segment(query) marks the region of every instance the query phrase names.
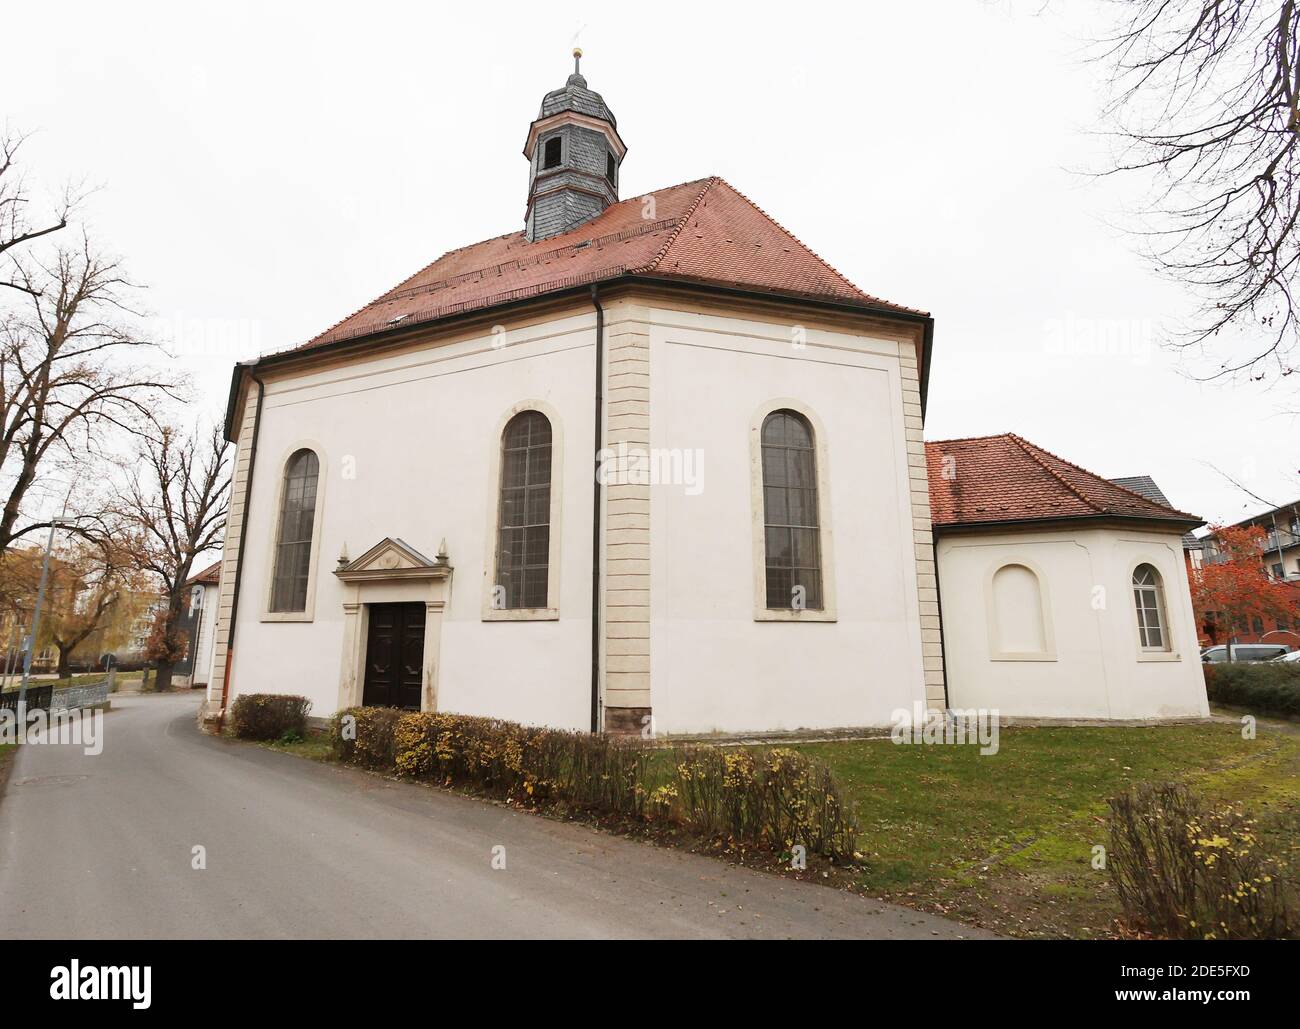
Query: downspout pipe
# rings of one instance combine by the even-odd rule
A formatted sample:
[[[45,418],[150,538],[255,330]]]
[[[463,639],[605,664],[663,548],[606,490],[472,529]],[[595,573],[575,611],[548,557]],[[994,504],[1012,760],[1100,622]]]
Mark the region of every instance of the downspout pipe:
[[[250,371],[249,376],[258,388],[258,393],[245,489],[244,503],[239,533],[236,569],[233,590],[230,622],[227,641],[227,653],[224,669],[218,727],[219,731],[223,730],[227,706],[230,681],[234,655],[234,649],[243,570],[246,538],[249,521],[249,512],[265,392],[265,382],[254,372]],[[236,466],[239,457],[236,452]]]
[[[939,636],[945,712],[951,712],[951,705],[949,693],[948,668],[943,620],[942,600],[939,575],[939,561],[938,538],[932,540],[932,549],[935,572],[936,605],[939,613]]]
[[[597,285],[591,285],[591,300],[596,312],[595,341],[594,438],[594,477],[592,515],[591,664],[590,731],[594,734],[600,732],[600,687],[601,571],[602,461],[604,455],[603,436],[604,372],[604,311],[599,299]]]

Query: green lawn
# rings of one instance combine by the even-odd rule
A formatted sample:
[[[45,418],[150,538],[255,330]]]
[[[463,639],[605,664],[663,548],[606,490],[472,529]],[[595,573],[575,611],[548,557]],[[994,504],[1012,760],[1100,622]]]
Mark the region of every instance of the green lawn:
[[[2,794],[7,781],[10,763],[12,762],[17,745],[10,743],[0,743],[0,794]]]
[[[29,683],[29,688],[34,685],[39,686],[53,685],[55,689],[61,689],[101,682],[105,677],[105,673],[76,674],[66,678],[51,680],[40,680]],[[138,683],[143,675],[140,671],[118,673],[115,682],[119,685],[130,682]]]
[[[325,733],[309,731],[306,736],[293,742],[271,741],[265,741],[261,744],[269,749],[281,751],[314,760],[325,761],[333,760],[332,744]]]
[[[1106,843],[1106,799],[1140,781],[1183,780],[1215,800],[1240,801],[1263,817],[1261,828],[1276,848],[1295,848],[1300,815],[1300,739],[1294,729],[1260,722],[1256,740],[1244,741],[1237,725],[1210,724],[1139,728],[1026,728],[1002,730],[999,753],[982,758],[976,746],[897,745],[888,740],[832,742],[799,747],[829,763],[858,814],[859,848],[867,865],[856,884],[873,894],[936,910],[1015,935],[1093,936],[1114,934],[1119,909],[1106,872],[1092,869],[1092,846]]]

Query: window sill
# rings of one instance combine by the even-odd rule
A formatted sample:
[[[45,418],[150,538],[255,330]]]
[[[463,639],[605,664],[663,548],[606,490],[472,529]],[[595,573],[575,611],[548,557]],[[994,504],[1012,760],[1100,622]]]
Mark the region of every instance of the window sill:
[[[485,610],[482,614],[482,621],[554,621],[559,619],[559,613],[558,608],[535,608],[533,609],[493,609]]]
[[[1152,652],[1139,652],[1136,659],[1140,662],[1177,662],[1181,660],[1181,656],[1178,652],[1164,651],[1154,651]]]
[[[304,612],[264,612],[259,621],[266,622],[310,622],[314,621],[314,613],[310,611]]]
[[[807,610],[799,611],[780,609],[756,609],[754,613],[754,622],[814,622],[833,623],[838,621],[836,612],[829,610]]]

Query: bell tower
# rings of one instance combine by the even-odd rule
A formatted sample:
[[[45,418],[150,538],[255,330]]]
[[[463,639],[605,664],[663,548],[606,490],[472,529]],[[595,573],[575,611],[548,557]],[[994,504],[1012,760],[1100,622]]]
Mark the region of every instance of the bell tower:
[[[618,202],[618,176],[626,147],[619,136],[614,116],[599,93],[587,89],[587,83],[580,71],[581,49],[574,49],[574,69],[563,88],[551,91],[543,99],[537,119],[532,122],[523,153],[530,165],[525,234],[530,242],[542,240],[568,232],[602,213],[609,205]]]

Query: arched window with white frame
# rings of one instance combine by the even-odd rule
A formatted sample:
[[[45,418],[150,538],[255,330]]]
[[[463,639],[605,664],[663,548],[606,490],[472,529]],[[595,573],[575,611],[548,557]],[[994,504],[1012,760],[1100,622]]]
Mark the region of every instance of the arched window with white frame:
[[[552,508],[552,424],[542,411],[529,409],[518,412],[507,424],[502,435],[498,534],[496,556],[496,584],[500,593],[499,610],[534,610],[547,608],[550,589],[551,518]]]
[[[1167,615],[1162,581],[1158,571],[1149,563],[1137,565],[1132,574],[1132,585],[1139,636],[1140,647],[1145,651],[1166,651],[1170,649]]]
[[[306,611],[316,513],[319,472],[319,459],[314,451],[305,448],[297,451],[286,462],[282,486],[275,550],[272,587],[269,608],[272,613],[298,613]]]
[[[781,409],[768,414],[762,423],[761,444],[766,603],[768,609],[822,610],[823,604],[820,509],[814,432],[807,418],[793,410]]]

